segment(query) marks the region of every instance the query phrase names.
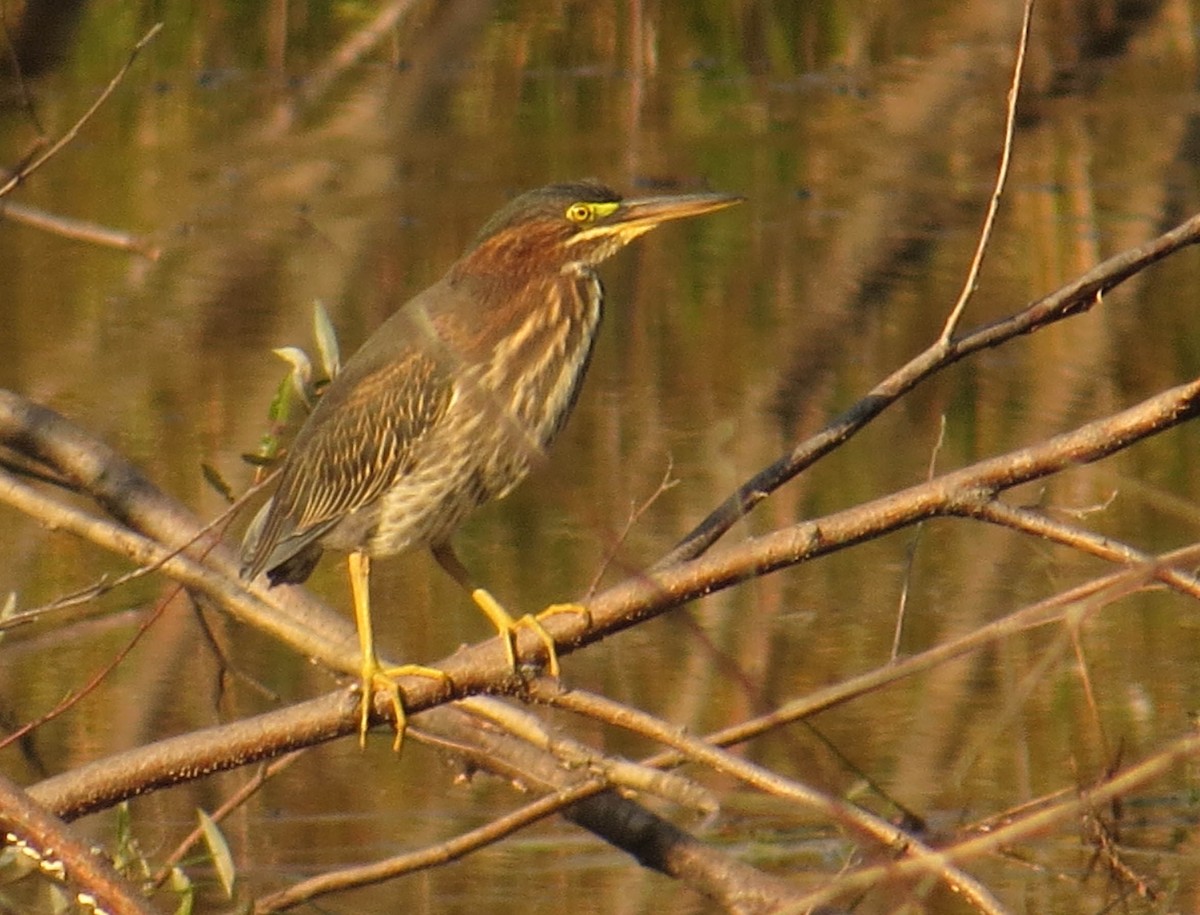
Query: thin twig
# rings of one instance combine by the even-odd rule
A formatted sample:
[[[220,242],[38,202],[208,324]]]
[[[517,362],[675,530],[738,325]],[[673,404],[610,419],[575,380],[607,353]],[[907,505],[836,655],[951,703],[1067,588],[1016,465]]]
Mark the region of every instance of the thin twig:
[[[1103,755],[1106,760],[1112,760],[1113,756],[1109,740],[1099,708],[1087,659],[1080,636],[1079,615],[1069,614],[1067,620],[1078,673],[1091,719],[1096,732]]]
[[[918,546],[925,526],[922,521],[915,526],[913,534],[906,547],[904,568],[891,649],[891,661],[898,659],[903,632],[911,581],[914,570]],[[936,472],[937,458],[944,444],[946,429],[946,418],[944,412],[940,417],[938,436],[930,455],[927,470],[926,481],[933,479]]]
[[[1009,168],[1015,125],[1016,109],[1030,30],[1031,18],[1034,0],[1026,0],[1012,79],[1007,95],[1007,105],[1005,129],[1001,158],[995,183],[976,249],[959,297],[939,337],[938,344],[944,346],[948,345],[954,334],[968,302],[975,289],[982,264],[991,236]]]
[[[57,140],[35,158],[13,174],[6,183],[0,186],[0,199],[10,193],[26,179],[52,158],[75,138],[84,125],[89,121],[120,84],[145,45],[154,38],[163,27],[163,23],[159,22],[152,26],[148,31],[134,46],[125,63],[117,72],[105,88],[79,119]]]
[[[500,840],[605,788],[602,783],[586,782],[580,785],[545,796],[512,812],[444,842],[410,853],[398,855],[367,865],[326,872],[317,877],[299,882],[279,892],[259,897],[254,908],[255,915],[261,915],[286,910],[318,896],[392,879],[416,871],[447,863]]]
[[[673,462],[668,455],[668,462],[662,478],[654,491],[638,505],[633,506],[621,531],[603,557],[596,572],[584,593],[584,601],[594,595],[602,579],[633,528],[649,508],[663,495],[678,484],[679,480],[672,476]]]
[[[47,712],[21,726],[0,740],[0,751],[18,741],[37,728],[63,714],[94,691],[124,660],[128,656],[163,613],[167,607],[182,590],[182,586],[173,584],[167,595],[160,599],[153,609],[139,624],[133,635],[113,656],[107,663],[103,665],[78,689],[66,696]]]
[[[218,824],[251,797],[272,778],[284,771],[306,754],[307,750],[297,750],[260,766],[251,778],[224,801],[210,816],[211,820]],[[181,861],[191,848],[204,838],[203,826],[196,826],[163,861],[162,865],[150,880],[150,885],[156,889],[162,886],[170,877],[172,869]]]
[[[1135,568],[1155,568],[1154,579],[1184,595],[1200,600],[1200,578],[1195,574],[1182,568],[1179,560],[1165,562],[1162,558],[1135,548],[1111,537],[1056,520],[1040,512],[1011,505],[994,498],[967,499],[958,505],[956,513],[1017,531],[1066,546],[1088,555]]]
[[[229,677],[244,684],[271,704],[279,704],[282,698],[277,692],[233,662],[226,647],[222,645],[213,627],[206,618],[201,602],[193,599],[191,603],[194,617],[205,643],[214,659],[217,669],[215,675],[216,682],[213,697],[213,707],[219,707],[225,688],[226,678]]]
[[[0,201],[0,216],[8,220],[44,230],[66,238],[138,253],[151,260],[157,260],[161,255],[161,250],[158,246],[141,236],[95,223],[50,213],[41,209],[10,201]]]

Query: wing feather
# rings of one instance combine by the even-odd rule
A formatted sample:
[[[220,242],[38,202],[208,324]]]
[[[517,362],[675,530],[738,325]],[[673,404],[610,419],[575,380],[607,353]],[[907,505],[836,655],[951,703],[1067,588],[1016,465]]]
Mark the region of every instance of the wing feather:
[[[398,477],[412,471],[415,448],[443,419],[453,398],[453,379],[442,361],[413,345],[396,357],[352,365],[330,386],[295,441],[255,543],[246,543],[243,567],[248,578],[278,567],[328,533],[341,520],[381,498]]]

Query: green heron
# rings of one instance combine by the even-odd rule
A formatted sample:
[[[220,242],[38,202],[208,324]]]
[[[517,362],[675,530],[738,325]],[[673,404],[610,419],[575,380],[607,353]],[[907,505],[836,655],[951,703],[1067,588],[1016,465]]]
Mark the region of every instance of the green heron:
[[[397,744],[403,733],[404,715],[395,678],[405,674],[445,677],[438,670],[410,665],[384,670],[375,653],[369,606],[369,560],[423,544],[468,592],[501,634],[510,664],[516,669],[515,632],[521,625],[533,629],[545,645],[551,674],[559,671],[553,641],[533,615],[514,620],[484,589],[477,587],[449,544],[450,535],[475,507],[510,492],[554,439],[573,406],[592,351],[603,308],[603,291],[594,267],[663,221],[711,212],[737,203],[740,197],[705,193],[625,199],[597,182],[551,185],[519,196],[493,216],[447,275],[396,311],[351,358],[323,394],[286,455],[274,495],[252,523],[243,546],[243,576],[249,580],[265,571],[271,584],[304,582],[325,548],[347,552],[362,659],[362,703],[360,742],[365,740],[373,689],[386,690],[396,714]]]

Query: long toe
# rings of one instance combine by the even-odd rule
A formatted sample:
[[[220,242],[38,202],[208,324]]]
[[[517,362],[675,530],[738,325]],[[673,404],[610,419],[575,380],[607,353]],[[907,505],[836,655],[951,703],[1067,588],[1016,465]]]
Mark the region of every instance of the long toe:
[[[440,681],[447,684],[451,682],[450,676],[440,669],[414,664],[407,664],[381,670],[381,674],[393,679],[406,676],[419,676]]]
[[[521,627],[531,629],[542,642],[547,652],[547,668],[550,675],[556,678],[560,676],[560,668],[555,641],[539,620],[539,618],[532,615],[526,615],[515,621],[513,631]]]
[[[590,627],[592,623],[591,614],[587,607],[578,603],[568,602],[550,605],[536,615],[536,619],[540,621],[554,615],[571,614],[581,617],[586,625]]]

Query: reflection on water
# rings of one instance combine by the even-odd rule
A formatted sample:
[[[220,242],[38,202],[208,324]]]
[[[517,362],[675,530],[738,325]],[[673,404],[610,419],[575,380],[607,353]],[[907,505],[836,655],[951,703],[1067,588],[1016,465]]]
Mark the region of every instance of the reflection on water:
[[[348,352],[410,295],[439,277],[496,207],[520,189],[591,174],[625,190],[710,188],[744,194],[749,203],[722,218],[669,226],[603,268],[610,305],[580,406],[548,462],[506,502],[483,509],[459,535],[462,558],[506,604],[530,610],[648,566],[739,483],[932,341],[959,290],[995,173],[1004,96],[1020,12],[1013,3],[917,4],[871,11],[834,4],[567,4],[420,4],[360,61],[329,70],[333,52],[370,15],[354,5],[315,5],[285,21],[233,4],[210,18],[168,8],[165,29],[79,138],[20,189],[20,203],[148,235],[164,252],[157,263],[0,222],[0,270],[8,303],[0,343],[0,383],[60,410],[130,454],[158,483],[207,516],[224,507],[198,470],[205,461],[241,487],[283,367],[270,348],[307,342],[311,300],[326,302]],[[1200,699],[1194,614],[1175,597],[1138,598],[1090,622],[1082,638],[1109,746],[1097,739],[1071,656],[1036,671],[1055,635],[1036,632],[818,716],[819,739],[801,726],[752,744],[751,756],[835,793],[853,791],[863,772],[905,807],[959,823],[1102,772],[1115,743],[1142,754],[1183,729]],[[1095,565],[1005,532],[945,522],[925,526],[910,567],[911,530],[713,597],[567,659],[567,678],[701,732],[887,661],[901,588],[910,589],[902,651],[919,651],[1097,571]],[[1196,209],[1194,34],[1177,4],[1148,4],[1097,29],[1073,3],[1039,6],[1008,192],[968,325],[1002,316]],[[849,444],[768,500],[731,538],[815,516],[923,479],[946,420],[936,465],[945,469],[1038,440],[1193,376],[1200,361],[1191,295],[1197,262],[1185,254],[1132,281],[1091,314],[959,366],[928,383]],[[412,745],[397,762],[381,742],[362,756],[349,742],[313,751],[228,825],[249,880],[273,887],[312,872],[434,842],[512,805],[507,787],[483,778],[457,788],[429,751]],[[347,898],[349,907],[541,911],[557,886],[592,909],[700,910],[693,896],[556,821],[462,864]],[[181,604],[168,612],[110,685],[4,762],[19,781],[262,704],[253,689],[222,690],[189,610]],[[1017,498],[1074,513],[1104,505],[1101,526],[1152,550],[1189,541],[1200,480],[1187,427]],[[26,58],[26,89],[48,134],[60,134],[94,98],[150,23],[150,10],[77,6],[55,26],[57,53]],[[377,631],[390,654],[427,662],[487,635],[487,624],[424,554],[376,564]],[[47,629],[6,640],[0,687],[6,720],[21,721],[47,708],[125,643],[131,630],[121,615],[92,629]],[[6,510],[0,513],[0,594],[34,606],[124,567]],[[232,629],[236,664],[286,699],[328,688],[329,679],[268,641]],[[215,807],[243,777],[234,773],[133,805],[144,846],[172,845],[193,806]],[[979,873],[1006,901],[1036,897],[1041,911],[1094,911],[1078,888],[991,861]],[[5,162],[19,162],[34,132],[11,79],[0,134]],[[100,598],[111,611],[145,607],[165,592],[152,578]],[[342,564],[328,559],[310,585],[348,607]],[[1169,824],[1190,815],[1178,805],[1137,836],[1152,851],[1171,843]],[[1079,847],[1045,849],[1044,867],[1077,872]],[[813,840],[770,868],[805,870],[824,846]],[[1166,871],[1179,901],[1196,892],[1195,870]],[[590,738],[639,756],[643,743],[598,731]],[[666,476],[678,483],[645,504]]]

